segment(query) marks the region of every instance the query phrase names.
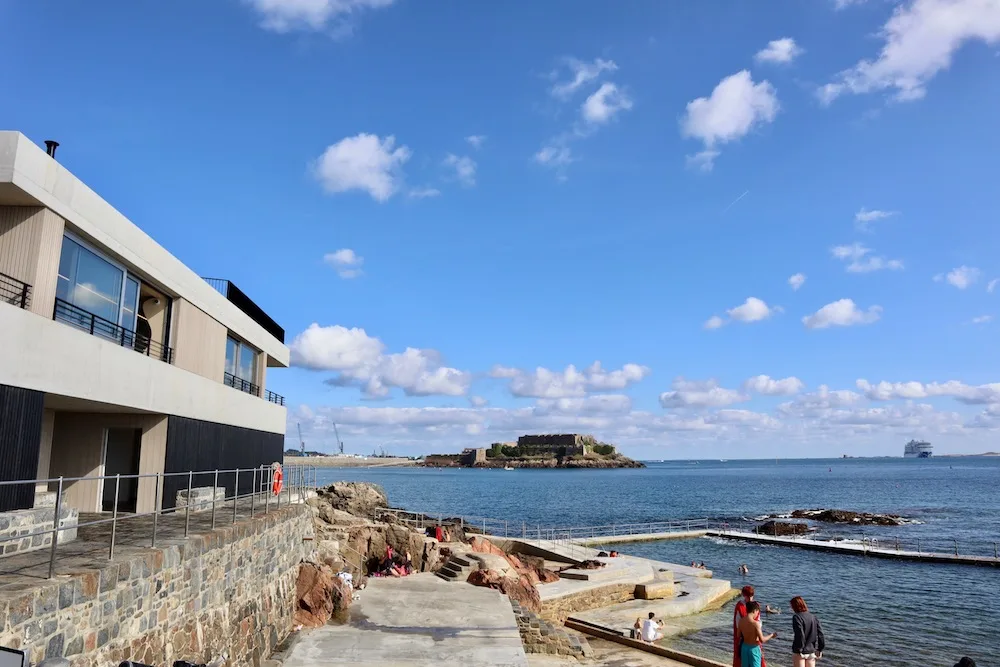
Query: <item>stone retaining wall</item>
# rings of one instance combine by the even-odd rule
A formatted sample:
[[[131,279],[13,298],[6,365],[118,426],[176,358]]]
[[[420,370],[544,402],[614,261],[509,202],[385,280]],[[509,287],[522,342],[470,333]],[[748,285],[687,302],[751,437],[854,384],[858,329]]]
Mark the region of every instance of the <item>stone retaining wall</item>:
[[[541,617],[547,621],[563,623],[568,616],[578,612],[604,607],[634,599],[635,584],[615,584],[596,588],[548,600],[542,600],[542,606]]]
[[[299,564],[313,546],[302,538],[313,535],[311,511],[304,505],[293,505],[204,534],[192,536],[179,545],[147,550],[143,556],[113,561],[93,571],[55,579],[19,593],[0,593],[0,645],[29,650],[32,663],[47,657],[64,656],[71,660],[73,667],[104,667],[127,660],[159,665],[184,659],[206,663],[226,652],[231,666],[258,666],[290,632],[296,602],[295,585]]]
[[[524,608],[514,600],[510,600],[511,605],[514,612],[525,653],[558,655],[584,658],[592,656],[592,650],[586,638],[570,632],[557,625],[553,625],[542,619],[529,610]]]
[[[51,546],[53,533],[31,534],[44,530],[52,529],[55,509],[54,502],[52,507],[21,510],[0,513],[0,540],[0,555],[8,555],[33,551]],[[59,531],[59,544],[77,539],[78,510],[63,506],[60,512],[59,526],[66,529]]]

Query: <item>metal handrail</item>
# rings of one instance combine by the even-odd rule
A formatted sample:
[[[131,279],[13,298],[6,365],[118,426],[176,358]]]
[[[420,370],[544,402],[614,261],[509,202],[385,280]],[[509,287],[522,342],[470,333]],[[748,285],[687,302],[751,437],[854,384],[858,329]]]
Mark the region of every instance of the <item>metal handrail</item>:
[[[88,311],[57,297],[53,309],[53,319],[123,347],[130,348],[139,353],[154,357],[169,364],[173,364],[173,349],[157,341]]]
[[[6,274],[0,272],[0,302],[5,302],[27,310],[31,302],[31,285]]]
[[[224,372],[224,384],[243,392],[256,396],[260,396],[260,387],[253,383],[228,372]]]
[[[276,508],[296,502],[304,501],[306,491],[317,488],[318,470],[315,466],[283,466],[284,482],[280,493],[272,494],[273,468],[264,464],[256,468],[242,468],[164,473],[150,473],[127,475],[107,475],[25,480],[1,480],[0,486],[52,484],[56,485],[56,498],[53,513],[52,527],[12,536],[0,536],[0,544],[41,535],[52,534],[48,578],[54,578],[59,534],[67,530],[110,523],[112,527],[107,558],[113,559],[119,522],[153,516],[149,546],[156,547],[158,516],[166,514],[178,514],[183,512],[185,516],[184,537],[190,537],[190,516],[194,502],[191,495],[195,475],[214,475],[213,489],[218,488],[219,474],[233,476],[234,492],[232,496],[226,494],[220,499],[215,497],[214,489],[211,502],[212,528],[216,526],[218,505],[233,501],[232,524],[238,520],[240,499],[250,499],[249,518],[256,516],[260,511],[257,507],[258,498],[263,496],[264,514],[270,512],[272,501]],[[104,517],[70,526],[61,526],[64,492],[67,483],[85,481],[105,482],[115,480],[115,495],[110,517]],[[151,478],[155,479],[153,511],[122,514],[118,510],[122,480],[138,480]],[[188,498],[185,507],[162,508],[161,492],[164,487],[163,482],[167,477],[187,477]],[[240,473],[251,475],[250,493],[240,494]]]
[[[265,395],[266,400],[273,403],[283,406],[285,405],[285,397],[270,390],[266,390]]]

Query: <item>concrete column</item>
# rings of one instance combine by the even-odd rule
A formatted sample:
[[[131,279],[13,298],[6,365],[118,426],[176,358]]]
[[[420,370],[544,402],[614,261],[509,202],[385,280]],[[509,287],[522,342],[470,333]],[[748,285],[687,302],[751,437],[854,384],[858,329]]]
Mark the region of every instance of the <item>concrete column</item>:
[[[167,416],[151,416],[145,417],[141,442],[139,469],[139,475],[160,473],[164,472],[166,441],[168,420]],[[159,492],[155,498],[156,484],[155,478],[141,478],[138,487],[137,513],[150,512],[162,507],[163,481],[161,477]]]
[[[41,480],[48,479],[49,477],[55,414],[54,410],[46,409],[43,412],[38,465],[36,479]],[[39,482],[36,486],[36,493],[48,491],[48,484]]]

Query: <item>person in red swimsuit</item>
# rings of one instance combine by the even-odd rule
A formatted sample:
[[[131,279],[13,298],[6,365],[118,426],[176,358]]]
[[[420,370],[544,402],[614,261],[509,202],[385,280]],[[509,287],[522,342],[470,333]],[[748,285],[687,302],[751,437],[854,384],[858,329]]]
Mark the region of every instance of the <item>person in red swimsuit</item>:
[[[742,635],[739,629],[740,620],[747,615],[747,604],[754,600],[755,592],[754,586],[746,585],[741,590],[741,599],[738,601],[734,610],[733,625],[733,667],[742,667],[740,653],[741,649]],[[755,613],[755,620],[759,621],[760,613],[759,608]],[[766,667],[766,660],[762,658],[762,667]]]

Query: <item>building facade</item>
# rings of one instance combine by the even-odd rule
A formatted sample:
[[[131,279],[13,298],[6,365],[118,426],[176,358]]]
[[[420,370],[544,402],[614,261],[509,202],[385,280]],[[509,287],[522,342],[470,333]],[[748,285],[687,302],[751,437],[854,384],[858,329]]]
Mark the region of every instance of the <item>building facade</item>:
[[[289,355],[282,328],[230,281],[200,278],[56,161],[54,146],[45,151],[19,132],[0,132],[0,480],[22,480],[254,467],[281,460],[286,419],[284,398],[267,389],[267,369],[288,367]],[[173,507],[176,491],[187,485],[187,478],[166,478],[161,489],[152,477],[122,483],[119,493],[119,511],[151,511],[155,506]],[[114,502],[113,484],[90,480],[65,482],[64,501],[82,512],[109,511]],[[0,485],[0,511],[30,508],[47,484],[35,487]]]

